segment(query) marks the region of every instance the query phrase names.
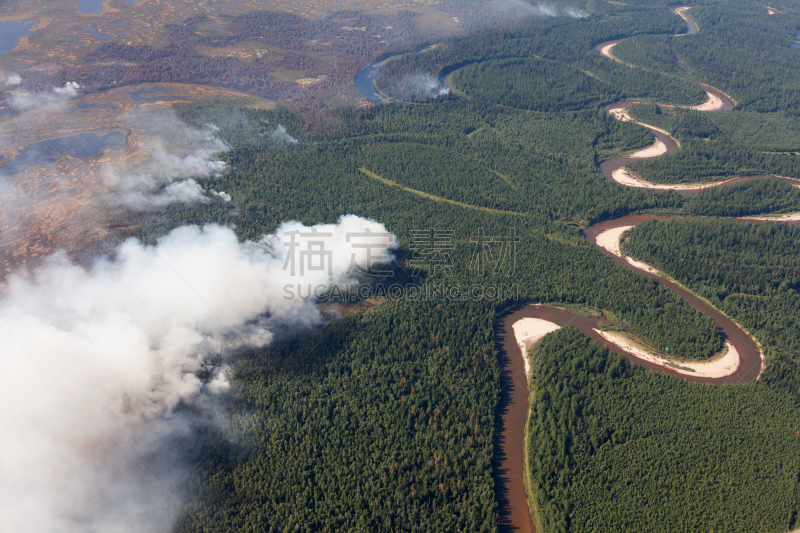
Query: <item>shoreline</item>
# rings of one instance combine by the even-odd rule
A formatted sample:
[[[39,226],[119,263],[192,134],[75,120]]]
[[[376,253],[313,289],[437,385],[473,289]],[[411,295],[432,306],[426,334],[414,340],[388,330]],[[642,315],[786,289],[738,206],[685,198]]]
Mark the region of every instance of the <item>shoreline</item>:
[[[794,213],[790,213],[774,215],[755,216],[751,216],[739,217],[739,220],[754,220],[761,221],[784,222],[789,222],[800,221],[800,212],[796,212]]]
[[[617,332],[596,330],[599,335],[627,352],[661,367],[667,368],[681,375],[710,378],[721,378],[729,376],[736,372],[741,364],[741,358],[737,350],[729,341],[725,341],[725,351],[705,361],[694,360],[684,361],[671,359],[662,357],[641,343],[633,340],[623,333]]]
[[[526,383],[530,384],[531,376],[531,367],[528,352],[542,339],[548,334],[561,328],[558,324],[543,319],[535,318],[523,318],[511,324],[517,343],[521,350],[526,378]]]
[[[637,225],[622,225],[607,229],[596,234],[594,244],[601,249],[618,258],[624,260],[626,265],[633,269],[656,278],[663,282],[676,293],[674,286],[720,315],[729,321],[742,333],[748,337],[755,347],[760,360],[760,367],[755,380],[759,379],[766,366],[765,354],[760,344],[751,333],[743,328],[740,324],[712,305],[706,299],[694,294],[690,289],[647,263],[622,255],[620,247],[620,240],[623,233]],[[725,353],[726,358],[724,363],[718,363],[718,366],[706,366],[718,360],[714,358],[707,362],[680,362],[680,366],[688,368],[699,369],[706,372],[701,374],[694,372],[682,372],[678,369],[670,366],[671,370],[681,374],[710,379],[727,378],[737,373],[741,367],[742,357],[728,335],[726,342],[732,346]],[[682,293],[677,293],[691,306],[703,312],[702,307],[692,303]],[[665,217],[639,216],[639,222],[649,219],[668,219]],[[734,351],[737,363],[733,364]],[[800,221],[800,213],[797,213],[798,219]],[[664,364],[651,361],[655,364]]]

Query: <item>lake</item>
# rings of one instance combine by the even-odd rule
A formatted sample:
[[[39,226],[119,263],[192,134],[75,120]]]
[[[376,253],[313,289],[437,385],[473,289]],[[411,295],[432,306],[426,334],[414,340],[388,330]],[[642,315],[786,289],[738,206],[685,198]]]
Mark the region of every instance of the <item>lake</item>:
[[[12,159],[0,166],[0,172],[9,175],[14,175],[19,173],[29,166],[41,166],[51,164],[68,155],[77,158],[88,157],[96,155],[104,148],[118,146],[124,142],[124,135],[119,132],[111,132],[101,137],[94,134],[82,134],[31,143],[25,147]]]
[[[14,49],[19,39],[29,34],[30,30],[32,29],[33,23],[28,21],[23,22],[6,22],[0,23],[0,53],[8,52]]]
[[[104,0],[77,0],[78,4],[78,8],[81,13],[86,14],[99,14],[102,10]]]

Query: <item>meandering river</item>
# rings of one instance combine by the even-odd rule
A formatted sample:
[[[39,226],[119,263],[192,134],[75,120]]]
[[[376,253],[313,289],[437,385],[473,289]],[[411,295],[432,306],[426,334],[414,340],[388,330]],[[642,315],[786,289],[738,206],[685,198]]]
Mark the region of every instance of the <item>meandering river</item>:
[[[547,306],[527,306],[499,315],[495,321],[495,339],[499,346],[503,388],[495,448],[496,495],[499,506],[501,531],[531,532],[535,531],[528,507],[528,499],[524,484],[524,435],[528,410],[528,389],[522,352],[511,327],[514,323],[524,318],[538,318],[563,326],[575,326],[585,335],[608,346],[610,351],[624,356],[634,364],[650,370],[668,374],[690,381],[715,384],[748,382],[759,378],[762,366],[761,351],[754,340],[732,320],[700,298],[673,282],[636,267],[599,245],[597,237],[608,230],[636,225],[647,220],[665,220],[669,218],[650,215],[632,215],[592,225],[583,231],[587,241],[620,266],[657,279],[693,307],[699,310],[716,323],[722,333],[741,355],[738,368],[727,376],[712,378],[688,375],[641,358],[608,341],[597,332],[598,324],[612,325],[606,318],[585,318],[566,310]]]
[[[524,436],[527,422],[529,393],[522,352],[513,331],[512,325],[523,318],[537,318],[563,326],[575,326],[585,335],[608,346],[610,351],[624,356],[635,365],[695,382],[715,384],[749,382],[758,378],[762,370],[763,360],[760,348],[751,336],[728,317],[678,284],[646,269],[635,266],[598,243],[598,237],[609,230],[631,227],[648,220],[668,218],[649,215],[632,215],[599,223],[583,230],[587,241],[619,266],[656,279],[686,302],[716,323],[722,333],[739,354],[739,365],[722,377],[704,377],[658,364],[627,351],[600,335],[597,324],[611,325],[605,317],[585,318],[566,310],[550,306],[530,305],[500,314],[495,319],[495,338],[500,349],[499,360],[502,371],[502,396],[496,431],[494,464],[496,484],[496,497],[499,507],[500,531],[531,533],[536,530],[529,509],[525,487]],[[629,157],[613,159],[600,164],[600,171],[610,179],[625,185],[672,189],[682,194],[698,194],[702,188],[721,185],[750,178],[745,175],[715,184],[658,186],[644,182],[632,184],[615,179],[628,163],[673,152],[680,148],[680,143],[663,130],[647,124],[639,123],[655,134],[656,144]],[[395,56],[363,68],[356,77],[357,89],[371,102],[387,101],[375,88],[374,79],[376,72]],[[708,97],[705,103],[691,108],[706,111],[725,111],[733,109],[735,102],[721,91],[704,85]],[[621,102],[605,108],[621,120],[632,120],[625,110],[636,102]],[[686,35],[696,34],[700,28],[684,14],[689,7],[672,7],[671,11],[687,21]],[[595,49],[617,62],[610,50],[623,39],[598,44]],[[447,83],[454,70],[446,73],[443,83]],[[794,184],[798,182],[785,178]]]

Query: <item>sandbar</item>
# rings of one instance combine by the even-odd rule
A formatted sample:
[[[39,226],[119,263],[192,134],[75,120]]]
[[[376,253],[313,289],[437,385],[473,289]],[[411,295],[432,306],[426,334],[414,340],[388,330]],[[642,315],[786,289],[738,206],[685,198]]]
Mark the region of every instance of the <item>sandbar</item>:
[[[623,334],[618,332],[603,331],[595,329],[597,333],[610,342],[634,356],[652,363],[669,369],[680,374],[698,377],[715,378],[727,377],[737,371],[740,365],[741,357],[737,350],[730,342],[726,341],[724,351],[719,355],[707,361],[689,361],[673,360],[661,357],[643,347]]]
[[[800,212],[793,213],[789,213],[780,215],[762,216],[753,216],[739,217],[742,219],[749,220],[772,221],[779,222],[800,221]]]
[[[616,170],[612,173],[612,179],[621,184],[626,186],[662,190],[699,190],[719,186],[727,182],[719,182],[704,184],[655,184],[641,179],[632,174],[627,167],[623,167]]]
[[[522,351],[524,366],[527,379],[526,383],[530,383],[531,375],[531,367],[527,352],[547,334],[560,329],[559,325],[546,320],[535,318],[522,318],[513,324],[512,327],[516,340]]]
[[[634,227],[633,225],[629,226],[623,226],[606,230],[599,234],[598,234],[596,239],[597,245],[606,250],[619,257],[622,257],[620,249],[620,236],[627,230]]]
[[[600,53],[604,56],[618,62],[622,63],[620,60],[611,54],[611,49],[619,43],[617,42],[613,42],[615,43],[608,44],[600,49]]]

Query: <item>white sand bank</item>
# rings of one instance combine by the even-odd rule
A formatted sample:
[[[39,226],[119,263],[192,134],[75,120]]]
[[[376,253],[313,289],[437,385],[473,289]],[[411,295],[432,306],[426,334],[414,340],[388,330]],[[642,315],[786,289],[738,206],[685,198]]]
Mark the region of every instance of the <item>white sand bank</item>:
[[[608,332],[595,329],[597,333],[620,348],[640,359],[668,368],[680,374],[691,376],[709,378],[720,378],[728,376],[737,371],[740,365],[741,356],[733,345],[726,341],[723,353],[707,361],[699,362],[692,362],[672,360],[661,357],[634,342],[623,334],[618,332]]]
[[[627,262],[636,268],[643,270],[650,273],[661,277],[665,277],[663,273],[656,268],[646,263],[639,261],[635,260],[629,256],[625,258]]]
[[[739,217],[742,219],[756,220],[767,221],[784,222],[795,221],[800,221],[800,211],[795,213],[790,213],[781,215],[763,216],[759,216]]]
[[[597,245],[604,249],[621,258],[620,243],[620,238],[623,232],[635,226],[630,226],[624,226],[607,230],[601,233],[597,237]]]
[[[616,170],[612,174],[612,179],[621,184],[626,186],[662,190],[698,190],[713,187],[720,185],[725,182],[719,182],[707,184],[655,184],[641,179],[632,174],[626,166]]]
[[[619,43],[614,43],[612,44],[608,44],[600,49],[600,53],[604,56],[613,60],[621,63],[622,62],[611,53],[611,49]]]
[[[796,187],[800,187],[800,180],[791,177],[779,175],[775,175],[776,178],[785,179],[783,180],[788,180],[791,185]]]
[[[694,106],[680,106],[688,109],[700,111],[715,111],[720,109],[723,107],[723,103],[722,99],[715,95],[707,91],[706,92],[708,98],[707,101],[702,104]]]
[[[516,340],[521,349],[524,363],[525,371],[527,379],[526,383],[529,383],[531,378],[531,370],[530,363],[527,352],[547,334],[560,329],[561,326],[546,320],[535,318],[522,318],[514,323],[512,326]]]
[[[656,139],[655,143],[649,147],[636,152],[628,157],[635,158],[649,158],[658,156],[667,153],[668,150],[666,145],[658,139]]]
[[[616,109],[609,110],[616,120],[625,121],[631,121],[638,125],[648,128],[652,131],[656,131],[668,136],[674,141],[679,148],[681,145],[679,141],[673,137],[665,130],[648,124],[633,120],[629,113],[627,108],[620,108]],[[634,154],[632,157],[654,157],[652,156],[638,155]],[[639,102],[632,102],[635,104]],[[660,153],[655,155],[662,155]],[[666,152],[666,145],[665,150]]]
[[[702,377],[715,378],[728,376],[736,371],[740,364],[740,356],[736,348],[726,341],[726,348],[722,355],[705,362],[674,362],[680,366],[692,369],[691,371],[684,371],[674,368],[677,372]],[[602,336],[624,350],[636,356],[663,366],[669,366],[663,358],[647,351],[644,347],[640,346],[618,333],[596,331]],[[617,256],[622,257],[620,249],[620,240],[622,233],[635,226],[625,226],[607,230],[597,235],[597,245]],[[626,261],[633,266],[663,278],[668,278],[661,271],[646,263],[629,257],[625,257]],[[754,342],[758,348],[761,361],[761,370],[758,379],[765,368],[765,358],[763,350],[759,342],[737,322],[732,320],[740,330],[744,331]],[[683,289],[690,290],[679,282],[671,280]],[[644,353],[638,353],[635,348]]]

